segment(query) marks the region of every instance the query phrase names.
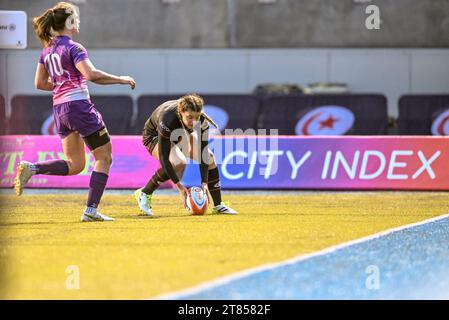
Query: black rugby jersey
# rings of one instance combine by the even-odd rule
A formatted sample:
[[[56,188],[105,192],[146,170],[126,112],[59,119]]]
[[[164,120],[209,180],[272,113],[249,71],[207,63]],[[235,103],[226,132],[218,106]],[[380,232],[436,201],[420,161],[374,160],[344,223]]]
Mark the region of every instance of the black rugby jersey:
[[[161,164],[169,177],[175,184],[180,181],[170,162],[169,157],[172,143],[179,143],[182,138],[186,138],[197,128],[191,129],[183,126],[177,111],[177,100],[171,100],[165,102],[156,108],[145,123],[143,131],[143,145],[148,146],[154,137],[158,135],[159,155]],[[208,149],[208,132],[209,124],[202,114],[198,123],[201,135],[197,136],[201,144],[200,148],[202,156],[204,148]],[[208,164],[201,159],[200,168],[201,178],[202,182],[207,182],[208,178]],[[209,152],[203,153],[209,158]]]

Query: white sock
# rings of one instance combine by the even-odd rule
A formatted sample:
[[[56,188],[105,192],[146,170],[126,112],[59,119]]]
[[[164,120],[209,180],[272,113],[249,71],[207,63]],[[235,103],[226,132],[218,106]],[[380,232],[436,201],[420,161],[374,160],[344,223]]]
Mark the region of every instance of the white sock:
[[[37,174],[38,170],[35,164],[31,164],[30,166],[30,170],[33,175]]]
[[[86,207],[86,208],[84,212],[86,214],[95,214],[97,212],[97,208],[91,207]]]

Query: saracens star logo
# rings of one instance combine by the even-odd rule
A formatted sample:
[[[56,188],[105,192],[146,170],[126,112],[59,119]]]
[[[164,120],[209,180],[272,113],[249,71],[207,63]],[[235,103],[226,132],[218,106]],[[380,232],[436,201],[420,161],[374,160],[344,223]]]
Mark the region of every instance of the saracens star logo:
[[[443,136],[449,135],[449,109],[446,109],[438,115],[431,125],[431,133],[432,135]]]
[[[351,110],[341,106],[328,105],[326,106],[322,106],[315,108],[303,115],[297,123],[295,129],[295,133],[298,135],[344,135],[352,128],[355,120],[355,117]]]

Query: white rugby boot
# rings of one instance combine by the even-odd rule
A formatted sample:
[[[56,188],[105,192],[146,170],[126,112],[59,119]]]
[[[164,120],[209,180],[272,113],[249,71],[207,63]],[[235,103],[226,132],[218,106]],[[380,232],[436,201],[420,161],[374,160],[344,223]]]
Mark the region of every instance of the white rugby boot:
[[[212,211],[213,214],[229,214],[234,215],[238,212],[228,206],[223,202],[221,202],[221,203],[213,208]]]
[[[81,222],[89,222],[114,221],[115,219],[102,214],[99,212],[95,210],[88,210],[86,209],[81,217]]]
[[[20,196],[23,192],[23,190],[25,186],[29,180],[34,174],[33,170],[31,168],[33,164],[31,162],[25,161],[20,161],[17,167],[17,171],[16,176],[14,180],[14,188],[17,196]]]
[[[153,214],[151,206],[151,201],[152,195],[145,194],[141,189],[139,189],[134,192],[134,196],[138,204],[141,213],[145,216],[153,216]]]

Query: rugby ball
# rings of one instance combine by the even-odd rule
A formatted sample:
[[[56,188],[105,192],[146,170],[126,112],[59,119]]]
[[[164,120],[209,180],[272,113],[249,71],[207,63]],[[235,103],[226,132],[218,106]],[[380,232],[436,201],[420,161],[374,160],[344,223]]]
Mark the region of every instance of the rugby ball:
[[[198,187],[192,187],[191,189],[190,187],[188,194],[186,198],[186,208],[191,214],[196,215],[202,215],[206,212],[208,208],[209,200],[207,194],[205,194],[202,188]]]

